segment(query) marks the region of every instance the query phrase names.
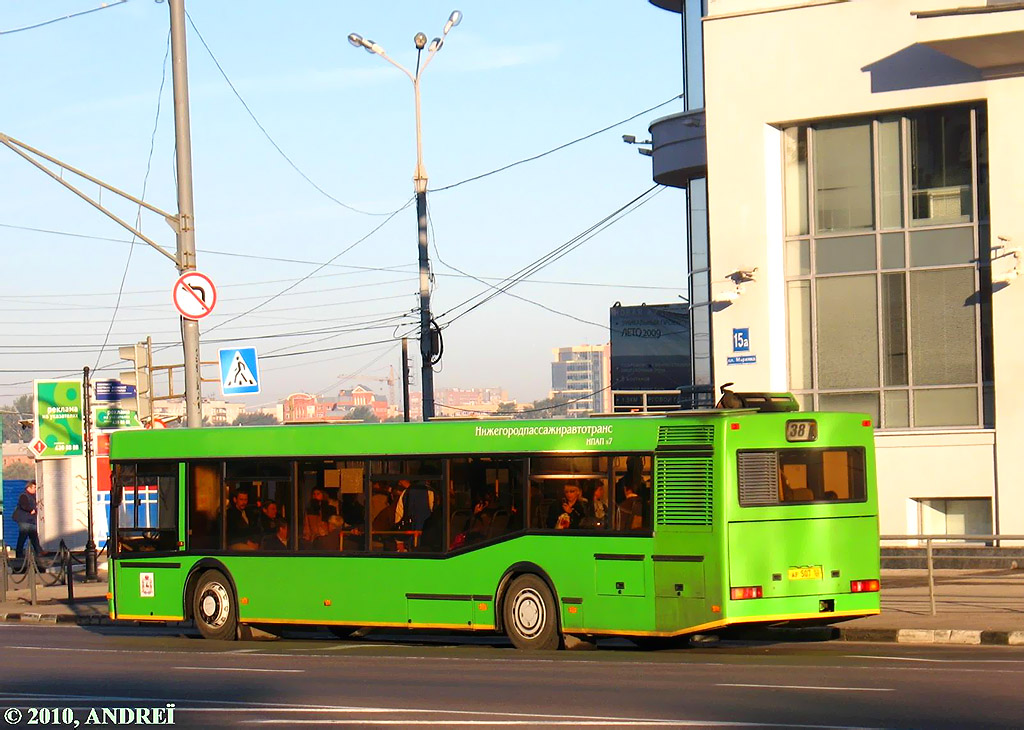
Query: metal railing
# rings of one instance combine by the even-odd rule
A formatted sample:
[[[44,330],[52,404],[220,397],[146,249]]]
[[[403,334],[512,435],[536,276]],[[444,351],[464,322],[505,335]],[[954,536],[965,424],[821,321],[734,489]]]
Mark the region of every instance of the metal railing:
[[[0,541],[0,602],[6,602],[8,592],[15,586],[27,587],[29,591],[29,601],[32,606],[37,605],[37,586],[47,587],[64,584],[67,588],[67,599],[69,603],[75,603],[73,573],[75,565],[84,565],[84,557],[77,557],[62,540],[52,558],[36,556],[30,542],[25,547],[24,558],[13,561],[9,557],[7,544]],[[57,568],[56,572],[50,572],[53,567]],[[15,561],[21,563],[15,566]]]
[[[935,581],[935,547],[938,542],[941,547],[964,551],[971,551],[995,548],[1000,550],[1005,542],[1020,542],[1020,550],[1024,551],[1024,535],[986,534],[944,534],[940,535],[881,535],[880,540],[884,547],[901,548],[924,548],[927,576],[928,595],[931,615],[937,615]],[[1011,561],[1010,568],[1024,567],[1021,563],[1017,563],[1012,556],[995,554],[966,555],[948,556],[952,558],[968,558],[973,561]],[[887,560],[919,560],[921,556],[913,554],[885,556]],[[885,543],[900,542],[905,543],[900,545],[885,545]]]

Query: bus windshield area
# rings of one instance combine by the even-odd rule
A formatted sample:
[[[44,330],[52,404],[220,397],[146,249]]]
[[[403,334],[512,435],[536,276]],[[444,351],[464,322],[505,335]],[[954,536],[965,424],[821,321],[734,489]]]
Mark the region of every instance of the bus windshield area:
[[[769,451],[741,451],[737,455],[740,506],[760,506],[778,504],[801,504],[813,502],[858,502],[866,500],[866,478],[863,448],[789,448]]]
[[[176,550],[178,546],[178,467],[173,463],[117,464],[114,469],[112,510],[116,525],[116,552],[143,552]]]

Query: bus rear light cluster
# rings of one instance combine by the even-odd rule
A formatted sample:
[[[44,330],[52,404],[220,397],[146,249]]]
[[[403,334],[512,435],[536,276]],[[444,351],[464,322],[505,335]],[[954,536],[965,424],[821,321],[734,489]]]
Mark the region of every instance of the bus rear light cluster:
[[[763,591],[761,586],[749,586],[747,587],[732,587],[730,590],[730,598],[733,600],[758,599],[763,597]]]
[[[867,580],[857,580],[851,581],[850,586],[851,592],[855,593],[868,592],[880,592],[880,581],[877,579],[869,579]]]

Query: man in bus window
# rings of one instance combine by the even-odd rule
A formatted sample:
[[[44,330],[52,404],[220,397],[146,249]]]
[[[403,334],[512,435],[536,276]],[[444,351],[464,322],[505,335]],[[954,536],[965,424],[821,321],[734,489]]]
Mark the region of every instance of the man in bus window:
[[[642,529],[643,525],[644,506],[641,497],[636,493],[634,485],[628,482],[623,485],[625,497],[617,506],[617,529],[621,531],[628,531]]]
[[[285,520],[275,520],[274,526],[274,531],[263,538],[261,545],[262,551],[279,552],[286,551],[289,549],[288,540],[288,522]]]
[[[277,502],[272,500],[266,500],[262,504],[258,522],[261,534],[268,535],[275,533],[275,527],[279,514],[279,506]]]
[[[578,529],[586,516],[581,499],[581,488],[576,482],[567,482],[563,488],[564,495],[562,500],[552,505],[548,514],[547,526],[558,530],[573,529]]]
[[[258,520],[255,511],[249,507],[249,492],[239,489],[234,495],[226,514],[227,541],[229,549],[242,550],[254,550],[258,548],[259,531]]]

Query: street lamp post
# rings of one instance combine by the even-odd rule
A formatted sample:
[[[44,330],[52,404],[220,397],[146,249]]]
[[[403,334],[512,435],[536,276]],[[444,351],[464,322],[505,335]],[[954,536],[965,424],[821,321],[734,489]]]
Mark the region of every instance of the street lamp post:
[[[450,15],[440,36],[432,40],[428,47],[426,35],[421,32],[414,37],[414,43],[417,50],[417,62],[414,74],[388,56],[380,45],[355,33],[349,34],[348,39],[353,46],[379,56],[403,72],[413,82],[415,102],[415,122],[417,161],[413,179],[416,198],[418,251],[419,264],[420,335],[422,395],[422,414],[424,422],[435,416],[433,380],[433,368],[435,353],[432,334],[432,319],[430,307],[429,261],[427,239],[427,175],[423,161],[422,142],[420,79],[437,51],[442,47],[445,38],[452,28],[461,22],[462,13],[456,9]],[[424,48],[428,51],[427,59],[421,64],[421,55]]]

